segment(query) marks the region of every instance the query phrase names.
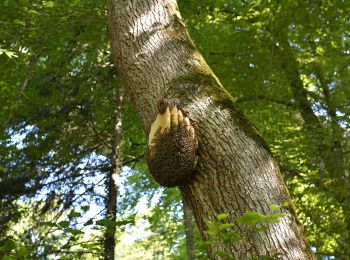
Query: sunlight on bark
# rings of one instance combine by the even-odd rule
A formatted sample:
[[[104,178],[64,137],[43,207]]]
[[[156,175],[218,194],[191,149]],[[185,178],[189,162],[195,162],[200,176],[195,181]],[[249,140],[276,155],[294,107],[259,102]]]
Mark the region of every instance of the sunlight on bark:
[[[138,37],[139,36],[143,33],[155,27],[155,25],[159,24],[160,23],[164,23],[164,21],[169,20],[167,16],[155,16],[154,13],[165,13],[164,10],[162,1],[158,1],[144,14],[142,14],[139,18],[135,20],[135,23],[131,26],[130,31],[130,32],[134,37]]]

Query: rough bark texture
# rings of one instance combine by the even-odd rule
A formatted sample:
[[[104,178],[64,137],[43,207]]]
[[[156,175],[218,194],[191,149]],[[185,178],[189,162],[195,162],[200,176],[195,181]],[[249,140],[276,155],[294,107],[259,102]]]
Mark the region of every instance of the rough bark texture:
[[[184,223],[186,239],[186,245],[187,259],[189,260],[193,260],[195,259],[194,254],[194,228],[192,220],[193,219],[192,214],[185,201],[184,199],[183,201],[183,207]]]
[[[115,114],[114,142],[113,151],[112,155],[113,159],[111,170],[107,177],[107,193],[106,206],[107,210],[106,217],[109,220],[114,224],[116,220],[117,207],[118,185],[118,179],[120,176],[121,169],[120,152],[121,131],[122,129],[121,115],[123,96],[122,91],[118,90]],[[115,259],[115,242],[116,226],[112,225],[107,228],[105,232],[104,243],[104,260],[111,260]]]
[[[193,211],[197,223],[204,239],[208,239],[208,234],[204,232],[207,228],[206,221],[213,221],[218,213],[230,213],[229,223],[249,210],[269,214],[271,204],[285,205],[290,199],[278,168],[265,143],[255,129],[245,118],[234,105],[231,98],[221,85],[192,43],[181,20],[176,1],[170,0],[108,0],[108,25],[114,57],[118,71],[123,80],[147,134],[157,113],[156,104],[162,98],[178,98],[184,108],[195,121],[195,131],[199,142],[198,163],[192,179],[180,188],[186,202]],[[222,251],[239,259],[246,259],[259,256],[271,256],[279,252],[283,259],[314,259],[304,238],[290,206],[281,208],[288,215],[278,223],[269,224],[265,233],[253,234],[248,227],[238,226],[245,239],[232,245],[217,244],[211,246],[208,252],[211,259],[219,259],[217,252]]]

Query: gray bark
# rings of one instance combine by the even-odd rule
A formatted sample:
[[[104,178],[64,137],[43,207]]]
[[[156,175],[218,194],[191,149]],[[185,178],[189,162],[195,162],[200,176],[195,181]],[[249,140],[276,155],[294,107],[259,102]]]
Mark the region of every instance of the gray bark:
[[[119,74],[122,78],[145,130],[147,134],[157,113],[156,106],[157,101],[164,97],[179,98],[183,107],[196,122],[195,129],[199,144],[199,160],[193,177],[189,183],[179,187],[187,204],[193,211],[197,223],[204,239],[208,239],[208,234],[204,232],[207,228],[207,221],[214,221],[216,214],[229,213],[229,223],[249,210],[269,214],[271,204],[283,205],[291,202],[277,165],[259,134],[234,105],[231,98],[221,85],[193,44],[187,33],[174,0],[108,0],[108,26],[115,63]],[[255,234],[242,225],[237,225],[245,239],[232,245],[219,244],[211,245],[208,253],[211,259],[219,259],[217,252],[222,251],[239,259],[261,256],[271,256],[279,252],[283,259],[314,259],[311,251],[304,238],[291,207],[282,207],[287,216],[277,223],[269,224],[266,232]]]
[[[183,204],[184,224],[186,239],[186,244],[187,260],[191,260],[195,259],[194,256],[194,228],[192,220],[193,219],[192,214],[185,201],[186,200],[183,200]]]
[[[118,88],[116,100],[116,104],[114,128],[114,141],[112,159],[112,166],[107,178],[106,184],[107,188],[107,193],[106,206],[107,210],[106,214],[106,218],[112,222],[110,223],[115,223],[116,221],[117,206],[118,186],[119,185],[118,180],[120,176],[121,170],[120,147],[122,126],[121,115],[122,105],[123,99],[123,95],[122,91]],[[115,243],[116,228],[115,224],[107,227],[104,236],[104,260],[111,260],[115,259],[115,249],[116,241]]]

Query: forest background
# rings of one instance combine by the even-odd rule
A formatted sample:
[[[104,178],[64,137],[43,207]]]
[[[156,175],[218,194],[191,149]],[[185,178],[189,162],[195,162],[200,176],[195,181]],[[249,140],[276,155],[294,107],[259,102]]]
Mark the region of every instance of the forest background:
[[[106,26],[106,1],[15,1],[5,0],[0,3],[0,194],[0,252],[10,257],[74,259],[78,258],[95,259],[104,256],[111,230],[116,232],[117,259],[183,259],[187,256],[184,208],[178,189],[162,189],[148,174],[145,159],[147,139],[141,128],[113,65]],[[225,1],[221,0],[205,1],[179,0],[179,7],[187,28],[197,47],[217,76],[247,116],[258,128],[280,164],[282,173],[292,197],[297,214],[313,249],[320,258],[328,256],[344,259],[350,255],[350,195],[349,148],[350,106],[349,66],[350,52],[350,23],[348,16],[350,5],[349,1]],[[120,143],[121,172],[117,182],[119,189],[117,213],[109,210],[117,192],[111,185],[116,164],[115,153]],[[198,233],[195,229],[191,234],[195,242],[191,253],[197,258],[206,258]],[[122,134],[120,141],[115,128],[121,125]]]

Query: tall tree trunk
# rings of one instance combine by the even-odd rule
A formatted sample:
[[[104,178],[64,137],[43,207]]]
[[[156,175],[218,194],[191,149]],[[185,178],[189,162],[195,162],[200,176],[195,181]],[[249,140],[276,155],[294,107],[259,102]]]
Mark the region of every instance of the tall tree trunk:
[[[329,145],[329,156],[328,160],[330,161],[329,165],[329,169],[333,176],[337,177],[339,184],[345,184],[349,187],[349,178],[347,177],[345,172],[347,168],[345,165],[345,161],[342,144],[344,132],[339,123],[336,113],[336,108],[332,99],[329,87],[328,86],[329,83],[324,76],[320,67],[315,65],[315,74],[319,80],[325,102],[325,106],[326,110],[331,122],[331,136],[332,140]],[[350,188],[346,190],[350,192]],[[350,195],[349,193],[345,195]]]
[[[195,259],[194,256],[194,228],[192,220],[193,216],[184,199],[183,200],[183,206],[184,224],[186,239],[186,246],[187,258],[188,260],[192,260]]]
[[[148,133],[157,113],[156,102],[164,97],[179,98],[184,109],[195,122],[195,129],[199,144],[198,154],[199,158],[195,172],[190,182],[179,187],[188,206],[192,209],[203,238],[208,240],[209,234],[203,231],[208,230],[207,221],[214,221],[216,216],[221,213],[229,213],[228,221],[232,222],[246,211],[257,211],[263,214],[271,214],[270,205],[274,204],[281,205],[290,205],[290,199],[277,165],[264,142],[256,130],[246,119],[233,103],[232,99],[222,86],[193,44],[182,22],[175,0],[108,0],[108,26],[115,63],[145,130]],[[217,252],[223,252],[239,259],[246,259],[259,256],[271,256],[278,253],[285,259],[314,259],[310,249],[305,241],[300,227],[290,206],[282,207],[286,215],[280,222],[268,224],[266,232],[255,233],[247,226],[235,224],[245,239],[233,244],[211,244],[208,253],[211,259],[219,259]]]
[[[121,135],[122,127],[121,115],[123,96],[122,92],[118,87],[117,94],[116,106],[115,115],[114,142],[112,158],[112,166],[110,171],[107,177],[107,191],[106,208],[107,206],[106,218],[113,224],[108,226],[105,232],[104,245],[104,260],[111,260],[115,259],[115,241],[116,227],[114,224],[116,221],[117,206],[118,186],[119,185],[118,180],[120,177],[121,170],[120,149]]]

